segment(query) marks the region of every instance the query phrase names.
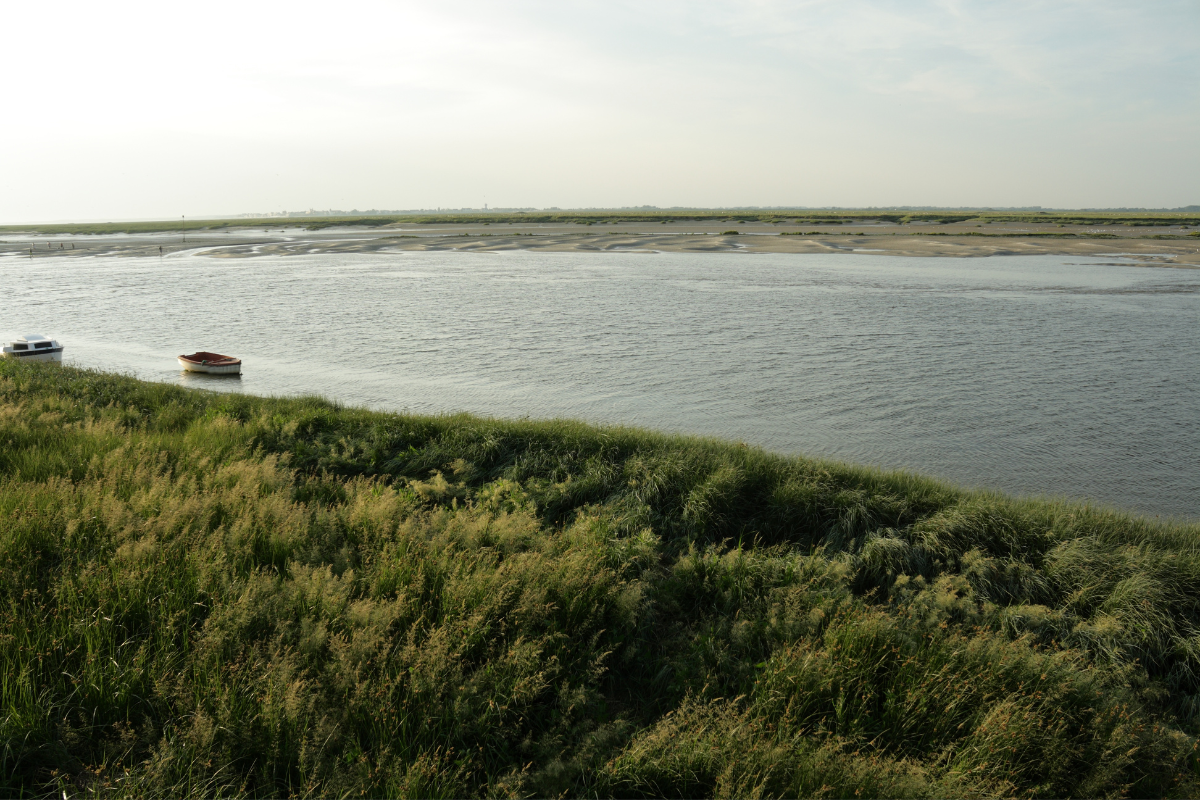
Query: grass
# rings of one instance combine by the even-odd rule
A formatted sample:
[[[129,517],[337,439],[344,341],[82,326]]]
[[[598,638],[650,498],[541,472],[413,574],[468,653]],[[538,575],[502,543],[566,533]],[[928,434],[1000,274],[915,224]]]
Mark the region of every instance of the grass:
[[[970,492],[912,475],[772,454],[732,443],[575,423],[399,415],[344,408],[316,398],[276,399],[214,394],[71,368],[4,361],[0,371],[0,796],[828,796],[1196,796],[1200,721],[1200,528],[1075,505]]]

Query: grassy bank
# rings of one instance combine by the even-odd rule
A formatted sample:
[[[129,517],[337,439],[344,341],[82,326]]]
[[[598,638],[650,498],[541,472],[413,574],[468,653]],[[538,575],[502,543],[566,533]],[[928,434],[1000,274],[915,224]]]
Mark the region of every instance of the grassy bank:
[[[501,422],[464,416],[417,417],[345,409],[317,399],[284,400],[218,395],[57,366],[0,363],[0,795],[613,796],[1196,796],[1200,719],[1200,527],[1161,524],[1113,512],[967,492],[921,478],[770,454],[735,444],[562,422]]]
[[[174,233],[250,229],[279,230],[284,228],[314,230],[336,227],[376,228],[396,224],[442,225],[463,224],[577,224],[586,226],[599,224],[687,222],[697,223],[758,222],[826,226],[872,222],[887,222],[900,224],[959,223],[1107,225],[1133,227],[1158,227],[1180,225],[1200,226],[1200,214],[1181,212],[1146,213],[1046,212],[999,212],[955,211],[921,212],[873,210],[812,211],[808,210],[779,210],[757,211],[705,209],[699,210],[631,211],[460,212],[427,214],[243,218],[220,220],[175,220],[123,222],[19,225],[0,226],[0,233],[40,233],[50,235],[140,233]]]

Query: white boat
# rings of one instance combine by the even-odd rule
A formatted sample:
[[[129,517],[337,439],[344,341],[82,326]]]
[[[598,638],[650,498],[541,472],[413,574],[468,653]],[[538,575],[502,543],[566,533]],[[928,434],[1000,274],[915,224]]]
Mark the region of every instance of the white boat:
[[[187,355],[181,355],[176,358],[185,371],[214,374],[233,375],[240,374],[241,366],[241,360],[235,357],[203,351]]]
[[[5,357],[31,361],[47,361],[62,362],[63,347],[59,342],[37,334],[27,334],[4,346],[3,353]]]

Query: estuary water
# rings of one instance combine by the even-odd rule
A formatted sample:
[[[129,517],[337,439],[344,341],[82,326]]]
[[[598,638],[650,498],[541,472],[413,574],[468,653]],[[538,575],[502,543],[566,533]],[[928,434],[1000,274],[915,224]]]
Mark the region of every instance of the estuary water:
[[[856,254],[804,255],[508,252],[411,252],[222,258],[191,251],[158,257],[0,258],[0,337],[39,332],[63,341],[68,362],[198,387],[261,394],[321,394],[348,404],[423,412],[467,411],[500,417],[566,417],[725,437],[789,454],[799,453],[917,471],[963,484],[1029,495],[1068,496],[1153,515],[1200,519],[1200,271],[1094,263],[1076,256],[917,259]],[[181,375],[174,356],[201,349],[243,357],[244,377],[227,379]]]

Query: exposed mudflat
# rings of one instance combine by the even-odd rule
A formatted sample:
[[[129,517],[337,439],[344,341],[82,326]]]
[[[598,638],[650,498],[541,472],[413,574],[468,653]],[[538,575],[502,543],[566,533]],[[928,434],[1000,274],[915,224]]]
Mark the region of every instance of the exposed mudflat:
[[[1121,258],[1123,263],[1192,268],[1200,267],[1200,239],[1188,236],[1156,239],[1144,234],[1089,239],[1085,230],[1069,236],[1044,232],[1004,231],[972,232],[953,225],[942,231],[895,226],[860,226],[875,229],[858,232],[782,231],[771,225],[741,225],[738,235],[708,229],[714,226],[673,225],[671,230],[655,230],[657,226],[612,226],[618,230],[596,232],[576,225],[498,226],[494,229],[479,225],[462,227],[396,228],[256,233],[252,230],[215,233],[201,232],[184,240],[178,235],[7,236],[0,243],[0,255],[34,259],[95,255],[151,257],[191,250],[216,258],[239,258],[327,253],[367,253],[397,251],[498,251],[695,253],[718,252],[823,254],[850,253],[887,256],[975,258],[993,256],[1034,255],[1075,255],[1092,258]]]

